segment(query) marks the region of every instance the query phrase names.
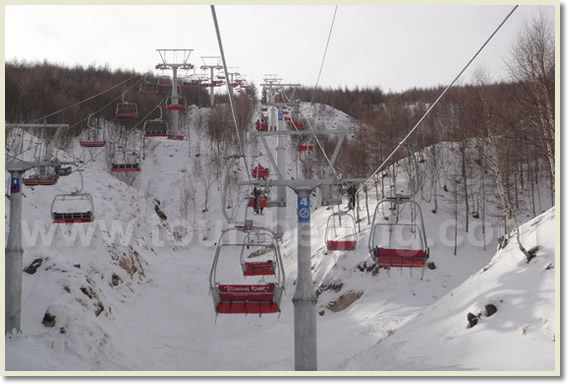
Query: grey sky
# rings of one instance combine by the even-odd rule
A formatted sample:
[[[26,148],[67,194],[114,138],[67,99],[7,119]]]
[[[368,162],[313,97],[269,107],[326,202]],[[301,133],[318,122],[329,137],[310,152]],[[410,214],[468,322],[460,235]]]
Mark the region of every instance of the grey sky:
[[[386,91],[448,84],[514,6],[484,6],[480,5],[440,6],[339,5],[328,51],[320,82],[321,86],[377,86]],[[193,48],[190,63],[202,65],[201,56],[219,55],[219,51],[209,5],[170,6],[144,5],[107,6],[101,5],[32,5],[28,6],[6,5],[5,10],[5,60],[43,60],[70,65],[107,64],[112,68],[134,69],[143,72],[152,70],[159,60],[156,48]],[[334,11],[334,5],[300,6],[239,6],[217,5],[216,9],[222,35],[228,66],[239,66],[239,72],[259,85],[265,73],[276,73],[286,81],[310,85],[315,83]],[[494,80],[506,77],[505,59],[513,42],[523,23],[543,12],[553,22],[554,6],[525,6],[521,5],[466,74],[464,80],[468,80],[475,69],[483,66]]]

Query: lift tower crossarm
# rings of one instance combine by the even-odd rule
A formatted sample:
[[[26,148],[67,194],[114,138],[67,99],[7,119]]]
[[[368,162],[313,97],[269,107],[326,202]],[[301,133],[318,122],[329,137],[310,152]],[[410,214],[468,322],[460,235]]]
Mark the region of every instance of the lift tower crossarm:
[[[178,96],[177,71],[180,69],[193,69],[194,65],[188,62],[193,49],[156,49],[163,61],[154,67],[161,70],[172,69],[172,91],[171,96],[172,104],[178,104]],[[172,128],[171,132],[168,136],[168,138],[177,139],[181,139],[182,137],[179,132],[179,110],[176,109],[171,111],[172,113],[172,119],[171,123]]]
[[[210,107],[214,107],[214,70],[220,70],[224,68],[221,64],[221,60],[222,60],[220,56],[201,56],[203,64],[199,69],[206,70],[210,70],[210,91],[209,89],[210,95]],[[229,78],[224,80],[229,81]]]
[[[262,83],[264,84],[260,84],[260,86],[265,87],[281,88],[282,87],[298,87],[302,85],[298,83],[288,83],[290,84],[284,83],[285,84],[279,83]]]
[[[156,49],[160,56],[162,60],[161,64],[156,65],[156,69],[167,69],[175,67],[185,69],[192,69],[195,67],[188,62],[190,56],[193,49]],[[183,54],[180,61],[178,53]],[[174,56],[171,58],[167,57],[169,56]],[[158,66],[164,66],[159,68]]]
[[[345,136],[354,135],[353,131],[349,130],[298,130],[296,131],[287,130],[283,131],[250,131],[249,135],[253,137],[276,136],[301,136],[324,135],[336,135]]]
[[[314,189],[322,185],[343,185],[347,183],[357,184],[362,183],[367,180],[363,178],[342,178],[340,179],[333,179],[311,180],[285,180],[281,181],[275,180],[250,180],[252,181],[245,180],[239,181],[239,185],[244,186],[258,185],[262,186],[266,185],[273,186],[285,186],[290,188],[296,190],[300,188],[305,188]]]

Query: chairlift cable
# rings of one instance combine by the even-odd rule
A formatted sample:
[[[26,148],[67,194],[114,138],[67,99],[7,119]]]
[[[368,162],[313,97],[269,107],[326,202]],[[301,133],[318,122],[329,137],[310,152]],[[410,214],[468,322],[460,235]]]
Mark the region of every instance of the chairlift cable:
[[[336,4],[335,8],[334,13],[329,32],[321,63],[317,79],[315,84],[314,89],[310,103],[313,103],[314,97],[315,97],[316,89],[319,83],[325,60],[330,40],[335,20],[338,7]]]
[[[78,171],[80,171],[88,164],[95,161],[101,154],[106,153],[106,151],[102,150],[94,156],[89,160],[85,162],[72,171],[71,173]],[[165,97],[157,104],[152,108],[150,112],[135,124],[132,128],[135,128],[143,121],[160,105],[165,101]],[[103,107],[93,113],[93,115],[96,114],[112,104],[118,99],[122,97],[122,95],[117,97]],[[86,120],[85,118],[71,126],[73,127]],[[133,88],[136,84],[129,88],[129,89]]]
[[[313,101],[315,97],[316,90],[319,83],[325,60],[330,40],[332,33],[337,12],[338,7],[336,4],[327,40],[319,70],[318,75],[311,98],[310,103],[313,107]],[[319,138],[315,135],[313,135],[314,138],[326,160],[330,166],[336,177],[338,177],[338,173],[336,169],[331,165],[331,161],[327,155]],[[313,129],[308,119],[305,120],[308,122],[309,129]]]
[[[314,88],[310,102],[313,106],[313,101],[315,97],[316,90],[319,83],[325,60],[333,28],[338,7],[336,4],[335,8],[327,40],[318,75]],[[313,135],[314,138],[323,155],[327,162],[330,166],[336,177],[339,175],[336,169],[331,165],[331,161],[325,151],[321,142],[317,136]],[[314,130],[310,123],[309,119],[306,119],[307,123],[308,123],[309,129]],[[293,126],[297,129],[293,121]]]
[[[477,57],[490,41],[519,6],[515,5],[513,8],[484,43],[483,44],[454,79],[443,91],[427,110],[414,126],[399,143],[395,149],[391,153],[371,175],[362,183],[357,191],[358,192],[379,172],[382,170],[385,165],[394,155],[419,126],[422,122],[447,92],[457,81],[470,65]]]
[[[244,148],[243,142],[240,134],[236,112],[232,94],[232,87],[229,81],[227,83],[229,100],[230,104],[237,137],[241,151],[242,156],[244,161],[245,169],[250,184],[251,181],[251,175],[247,161]],[[229,78],[228,73],[228,68],[226,62],[225,56],[220,33],[218,22],[214,5],[210,5],[212,16],[214,23],[217,39],[222,60],[224,69],[225,75],[227,79]]]
[[[37,122],[57,114],[65,111],[69,109],[82,104],[93,99],[114,89],[124,84],[137,77],[140,77],[142,80],[142,76],[137,74],[138,75],[133,76],[128,79],[121,82],[107,89],[87,98],[76,103],[44,116],[30,122],[33,123]],[[137,85],[140,81],[136,83]]]
[[[315,140],[323,155],[328,164],[336,176],[338,178],[339,174],[335,168],[331,163],[330,159],[325,151],[321,142],[315,134],[312,134],[312,136]],[[306,119],[307,125],[308,123],[309,130],[314,130],[309,120],[310,119]],[[297,132],[299,130],[296,126],[295,122],[292,119],[292,125]],[[287,99],[287,97],[283,89],[282,92]]]
[[[122,97],[122,94],[113,99],[108,103],[96,111],[90,114],[95,115],[108,107]],[[16,154],[18,156],[23,154],[34,149],[42,144],[41,141],[36,144],[23,151]],[[69,126],[69,129],[72,129],[85,121],[89,118],[87,117],[80,120]],[[134,87],[140,83],[143,80],[141,79],[128,88],[127,91],[131,90]],[[83,102],[88,101],[86,99],[74,105],[78,105]],[[73,107],[71,106],[65,108],[60,111]],[[56,113],[45,116],[48,117]],[[37,121],[39,120],[33,120],[32,123]],[[114,86],[112,89],[116,88],[118,86]],[[93,98],[92,97],[88,99],[89,100]],[[121,83],[122,84],[125,82]]]

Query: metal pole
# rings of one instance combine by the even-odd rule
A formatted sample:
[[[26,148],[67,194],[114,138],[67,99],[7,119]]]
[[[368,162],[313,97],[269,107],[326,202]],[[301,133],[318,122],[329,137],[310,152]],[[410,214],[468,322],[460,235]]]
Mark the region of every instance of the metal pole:
[[[227,78],[227,82],[232,85],[233,84],[234,73],[229,73],[228,75],[229,77]],[[230,91],[230,92],[233,96],[233,87],[231,86],[232,87],[226,87],[231,90]]]
[[[310,189],[297,189],[298,201],[298,272],[295,292],[292,300],[294,305],[295,371],[317,371],[317,336],[316,307],[317,299],[313,287],[313,281],[311,271],[311,238],[310,215]]]
[[[21,332],[21,309],[22,287],[22,272],[23,258],[22,235],[22,204],[21,179],[23,172],[19,171],[11,171],[10,224],[5,255],[5,297],[6,301],[5,324],[5,333],[11,333],[15,328],[17,332]]]
[[[179,111],[175,108],[172,112],[172,126],[171,139],[179,139]],[[177,67],[173,66],[172,69],[173,73],[172,88],[172,104],[178,104],[177,74]]]
[[[285,208],[286,198],[286,185],[277,186],[277,198],[281,205],[284,205],[277,208],[277,228],[276,232],[279,237],[282,237],[285,229],[286,217],[286,206]],[[284,179],[286,173],[286,137],[282,136],[277,138],[277,163],[279,171]],[[284,130],[285,123],[283,119],[281,119],[283,115],[281,109],[271,108],[276,111],[276,124],[277,130]]]
[[[212,108],[214,105],[214,88],[216,88],[212,85],[214,85],[214,68],[212,67],[210,67],[210,77],[211,81],[210,94],[210,107]]]

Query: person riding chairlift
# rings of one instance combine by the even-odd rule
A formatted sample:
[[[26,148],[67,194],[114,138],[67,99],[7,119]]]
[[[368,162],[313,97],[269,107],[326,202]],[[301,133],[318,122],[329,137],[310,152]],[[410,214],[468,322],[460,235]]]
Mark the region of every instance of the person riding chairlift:
[[[353,184],[349,184],[347,191],[349,197],[348,210],[353,210],[355,209],[356,197],[357,188]]]
[[[253,189],[253,198],[254,196],[253,205],[253,209],[256,214],[262,214],[263,212],[263,208],[260,203],[260,201],[261,191],[255,186]]]

